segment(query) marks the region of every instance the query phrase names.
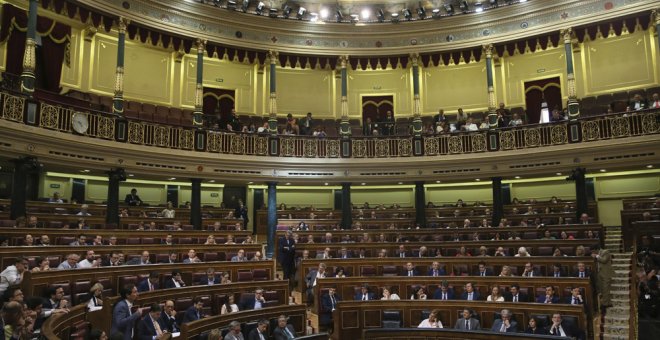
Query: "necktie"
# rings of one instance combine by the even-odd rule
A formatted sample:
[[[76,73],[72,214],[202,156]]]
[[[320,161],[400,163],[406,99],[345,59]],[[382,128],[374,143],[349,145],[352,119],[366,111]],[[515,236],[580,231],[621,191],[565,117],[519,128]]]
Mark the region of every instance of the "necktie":
[[[560,277],[559,274],[560,273],[555,273],[555,277],[558,278],[556,277]]]
[[[468,296],[468,300],[472,300],[473,298],[473,293],[469,293]]]
[[[553,327],[553,335],[559,335],[558,331],[556,327]]]
[[[400,257],[403,258],[405,257],[405,254],[404,253],[400,253]]]
[[[469,322],[467,319],[465,322],[465,326],[466,330],[470,330],[470,327]]]
[[[439,271],[435,270],[434,269],[433,276],[438,276],[438,272]]]
[[[285,326],[284,331],[287,337],[287,339],[294,339],[294,337],[289,330],[288,330]]]
[[[263,335],[260,331],[259,334],[260,340],[265,340]]]
[[[153,325],[155,329],[156,333],[157,337],[158,336],[162,335],[162,331],[159,325],[156,321],[152,319]]]
[[[365,301],[367,300],[367,295],[363,295],[363,296],[362,300]]]
[[[481,276],[484,277],[485,276],[485,272],[481,272]]]
[[[331,296],[331,302],[332,308],[334,311],[335,307],[335,300],[333,296]]]
[[[579,275],[580,278],[584,278],[584,272],[580,272]]]
[[[513,299],[513,302],[518,302],[518,295],[515,295]]]
[[[502,328],[501,326],[500,332],[506,332],[506,327],[504,323],[502,323]]]
[[[408,276],[413,276],[412,271],[409,271],[408,274]]]
[[[573,300],[573,304],[578,304],[577,298],[574,297]]]
[[[442,300],[447,300],[447,295],[448,294],[444,293],[443,294]]]

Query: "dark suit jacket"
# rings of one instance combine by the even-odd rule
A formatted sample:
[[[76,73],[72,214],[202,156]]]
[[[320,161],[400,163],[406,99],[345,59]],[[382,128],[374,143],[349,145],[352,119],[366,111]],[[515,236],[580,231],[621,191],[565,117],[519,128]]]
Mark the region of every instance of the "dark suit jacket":
[[[164,285],[166,289],[174,288],[176,287],[174,279],[170,278],[171,279],[166,280]],[[184,286],[186,285],[181,285]]]
[[[528,302],[528,296],[525,294],[519,292],[518,295],[518,302]],[[513,300],[513,296],[510,292],[504,295],[506,303],[507,302],[512,302]]]
[[[180,329],[178,324],[176,322],[175,318],[171,318],[163,311],[161,314],[160,319],[160,323],[163,330],[167,329],[169,333],[179,332]]]
[[[400,273],[400,276],[408,276],[408,271],[409,270],[405,269]],[[413,276],[419,276],[419,273],[417,269],[415,267],[413,270]]]
[[[433,297],[433,299],[437,300],[441,300],[442,298],[442,290],[439,288],[435,290]],[[449,300],[453,300],[455,299],[455,295],[453,290],[452,289],[448,289],[447,294],[447,299]]]
[[[587,278],[591,277],[591,272],[587,269],[585,269],[585,277]],[[579,271],[575,271],[572,276],[575,277],[579,277]]]
[[[255,308],[255,304],[256,302],[255,298],[249,298],[242,301],[241,300],[240,309],[241,311],[246,310],[252,310]],[[266,302],[262,302],[262,306],[263,308],[263,304]]]
[[[152,320],[151,315],[146,315],[142,320],[138,322],[137,333],[137,339],[142,340],[152,340],[157,333]],[[167,330],[167,328],[162,324],[160,319],[154,321],[158,323],[161,330]]]
[[[145,292],[149,291],[149,286],[148,279],[144,279],[144,280],[140,282],[137,286],[138,293],[139,292]],[[154,290],[158,290],[159,289],[159,285],[156,283],[157,284],[153,284]]]
[[[289,266],[289,268],[293,267],[295,263],[295,255],[296,251],[295,244],[293,238],[288,239],[288,240],[284,237],[280,238],[278,243],[279,247],[278,257],[281,265],[284,266]]]
[[[496,332],[500,332],[500,330],[502,326],[502,320],[500,319],[496,319],[498,320],[495,320],[491,329],[491,331]],[[510,321],[509,329],[508,327],[505,332],[510,332],[514,333],[517,332],[517,322],[515,321]]]
[[[564,304],[573,304],[573,297],[572,295],[562,299]],[[579,299],[577,302],[577,304],[582,305],[584,305],[584,296],[581,302]]]
[[[275,340],[286,340],[288,339],[283,329],[279,327],[276,327],[273,331],[273,336]],[[289,331],[295,338],[296,334],[295,330],[291,324],[287,324],[286,327]]]
[[[470,318],[469,321],[470,326],[470,330],[481,330],[480,321],[475,318]],[[465,323],[465,318],[461,318],[457,320],[457,321],[454,328],[457,329],[462,330],[466,330]]]
[[[125,203],[131,206],[136,206],[138,201],[139,202],[142,203],[142,201],[139,196],[139,195],[132,196],[131,194],[127,194],[125,198]]]
[[[567,337],[572,337],[577,336],[578,331],[575,329],[570,325],[565,322],[561,322],[561,328],[562,328]],[[553,329],[552,328],[552,324],[550,324],[546,329],[547,333],[545,334],[552,334]]]
[[[474,290],[473,293],[473,300],[479,300],[481,299],[480,295],[478,291]],[[461,300],[467,300],[468,298],[468,293],[464,291],[461,295]]]
[[[187,309],[184,315],[182,322],[182,324],[192,321],[200,320],[203,316],[203,312],[201,311],[198,312],[194,305]]]
[[[359,292],[355,295],[354,300],[362,300],[364,296],[364,294],[361,293],[363,292]],[[367,300],[374,300],[374,293],[369,292],[366,294],[367,296]]]
[[[130,260],[125,263],[127,265],[142,265],[141,260],[141,258],[137,257]],[[150,262],[146,264],[151,264],[151,262]]]
[[[200,279],[200,285],[208,285],[209,283],[208,277],[206,276],[205,276]],[[219,284],[220,282],[217,277],[214,277],[214,279],[212,281],[213,284]]]
[[[373,122],[369,123],[366,122],[366,120],[363,124],[363,135],[366,136],[371,136],[375,127],[375,125]]]
[[[486,274],[484,275],[488,276],[492,276],[494,275],[492,271],[493,270],[487,269],[485,270]],[[474,274],[474,276],[481,276],[481,273],[478,269]]]
[[[438,268],[439,276],[443,276],[447,274],[443,268]],[[433,270],[432,268],[428,270],[427,275],[428,276],[433,276]]]
[[[316,269],[312,269],[306,276],[305,280],[307,289],[312,289],[312,285],[318,273],[318,270]],[[326,277],[328,276],[327,274]]]
[[[567,274],[563,271],[560,270],[559,275],[559,277],[567,277]],[[548,277],[554,278],[555,276],[555,272],[553,271],[548,273]]]
[[[131,334],[136,321],[142,316],[138,313],[130,313],[126,300],[122,300],[117,302],[113,310],[112,324],[111,328],[110,335],[120,332],[124,334],[124,340],[132,340]]]
[[[543,295],[539,295],[536,300],[536,302],[541,303],[545,303],[546,299],[546,295],[544,293]],[[556,296],[553,296],[551,300],[553,304],[561,302],[559,297],[555,295]]]
[[[538,334],[547,335],[548,333],[547,329],[546,328],[537,326],[537,328],[533,330],[528,326],[525,330],[524,333],[529,334]]]
[[[330,325],[332,322],[332,313],[333,305],[330,296],[326,292],[321,298],[321,312],[319,316],[319,324],[324,325]],[[335,302],[341,301],[341,299],[336,293],[334,296]],[[336,303],[335,306],[336,309]]]
[[[540,277],[542,276],[535,268],[533,271],[533,277]],[[524,277],[528,277],[526,274]]]
[[[259,330],[256,328],[255,328],[251,330],[247,337],[247,340],[261,340],[260,336],[259,335]],[[266,332],[264,333],[262,333],[264,339],[269,339],[268,333]]]

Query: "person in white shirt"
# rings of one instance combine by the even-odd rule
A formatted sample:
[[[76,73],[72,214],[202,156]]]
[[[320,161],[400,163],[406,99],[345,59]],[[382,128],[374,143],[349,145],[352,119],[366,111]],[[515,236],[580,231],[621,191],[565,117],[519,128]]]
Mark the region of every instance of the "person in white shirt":
[[[225,315],[225,314],[237,312],[239,311],[239,307],[238,306],[235,302],[235,298],[233,294],[230,294],[228,298],[226,303],[222,305],[221,311],[221,315]]]
[[[512,120],[509,122],[509,126],[514,127],[519,126],[523,124],[523,122],[519,115],[516,113],[514,113],[513,116]]]
[[[400,297],[395,293],[391,293],[389,288],[387,287],[383,287],[382,290],[382,296],[381,300],[400,300]]]
[[[28,266],[27,260],[19,256],[16,260],[14,265],[9,266],[4,270],[0,274],[0,296],[5,292],[10,285],[16,285],[22,283],[23,275],[26,270]]]
[[[163,218],[175,218],[175,210],[174,210],[172,202],[167,202],[167,206],[166,209],[162,210],[161,214]]]
[[[77,263],[77,268],[85,268],[100,267],[100,260],[95,259],[95,254],[93,250],[88,250],[86,254],[86,258]]]
[[[562,324],[562,318],[560,313],[554,313],[552,317],[552,325],[547,328],[550,335],[560,336],[565,337],[570,337],[574,336],[574,330]]]
[[[436,309],[431,311],[428,318],[422,321],[418,326],[418,328],[443,328],[443,326],[441,322],[438,318],[439,310]]]
[[[90,311],[100,310],[103,306],[103,301],[102,297],[103,289],[104,288],[102,284],[97,282],[97,283],[93,285],[90,289],[90,293],[91,297],[87,305],[87,309]]]
[[[91,216],[91,212],[90,214],[88,211],[89,206],[87,204],[83,204],[82,206],[81,204],[81,210],[75,215],[82,216]]]
[[[497,286],[493,286],[491,290],[491,295],[488,296],[487,299],[488,302],[504,302],[504,297],[500,294],[499,287],[499,286],[495,285]]]
[[[479,129],[479,127],[474,123],[472,117],[468,118],[466,123],[464,126],[464,130],[467,131],[478,131]]]
[[[526,257],[531,256],[525,247],[521,247],[518,249],[518,253],[514,256],[517,257]]]

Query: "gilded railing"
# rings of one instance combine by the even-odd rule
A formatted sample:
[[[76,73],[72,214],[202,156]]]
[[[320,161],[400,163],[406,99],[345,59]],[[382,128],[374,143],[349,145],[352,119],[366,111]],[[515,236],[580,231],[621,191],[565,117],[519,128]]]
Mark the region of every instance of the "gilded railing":
[[[372,138],[356,137],[350,139],[350,156],[342,155],[347,153],[340,138],[321,138],[302,136],[277,136],[277,143],[271,143],[271,135],[218,132],[168,125],[129,120],[127,124],[126,136],[120,138],[128,143],[165,148],[202,151],[214,153],[259,156],[278,155],[282,157],[303,158],[387,158],[416,156],[413,147],[415,140],[410,136],[392,136]],[[519,127],[466,133],[456,133],[421,137],[421,156],[433,156],[501,151],[560,145],[570,142],[585,142],[656,134],[660,133],[660,109],[640,112],[625,113],[583,118],[575,122],[528,125]],[[28,113],[28,101],[25,97],[5,92],[0,92],[1,109],[0,118],[7,121],[23,123],[30,120],[31,115],[39,118],[30,125],[66,133],[75,133],[72,128],[73,116],[83,115],[90,126],[84,131],[83,136],[117,141],[117,116],[81,109],[76,109],[44,101],[40,102],[36,115]],[[207,143],[197,143],[200,135]]]

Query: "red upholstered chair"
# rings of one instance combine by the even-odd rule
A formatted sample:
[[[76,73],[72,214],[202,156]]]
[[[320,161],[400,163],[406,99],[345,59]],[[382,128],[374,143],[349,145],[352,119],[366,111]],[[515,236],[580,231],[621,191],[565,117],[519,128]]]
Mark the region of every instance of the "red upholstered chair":
[[[268,271],[265,269],[253,269],[252,272],[254,281],[265,281],[269,280],[269,278]]]
[[[246,282],[253,281],[253,273],[250,271],[239,271],[238,274],[237,282]]]

